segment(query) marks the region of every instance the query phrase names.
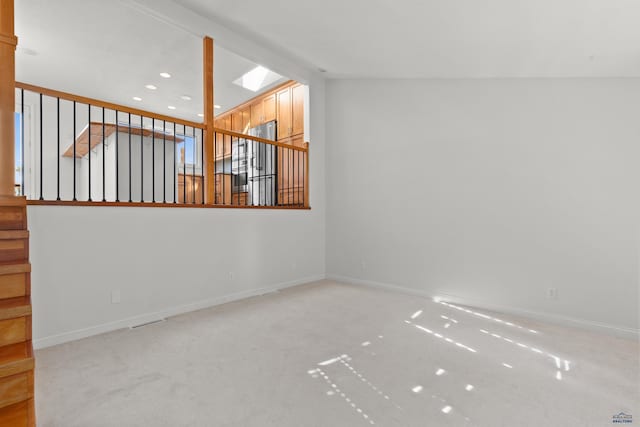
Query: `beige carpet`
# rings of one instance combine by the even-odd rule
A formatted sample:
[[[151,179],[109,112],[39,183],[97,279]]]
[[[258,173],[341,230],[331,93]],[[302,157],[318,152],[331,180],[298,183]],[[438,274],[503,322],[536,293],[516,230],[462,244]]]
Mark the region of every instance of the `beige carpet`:
[[[123,330],[37,351],[36,396],[39,427],[143,426],[253,426],[257,427],[350,426],[603,426],[612,425],[612,417],[622,411],[640,419],[638,382],[639,342],[482,311],[437,303],[422,298],[326,281],[184,315],[135,330]]]

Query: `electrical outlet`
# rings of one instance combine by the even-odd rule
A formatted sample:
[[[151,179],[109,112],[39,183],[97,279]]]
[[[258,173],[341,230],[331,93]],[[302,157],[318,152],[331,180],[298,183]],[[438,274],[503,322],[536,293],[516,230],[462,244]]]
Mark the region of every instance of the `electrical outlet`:
[[[557,288],[548,288],[547,291],[547,298],[550,299],[557,299]]]
[[[119,304],[121,301],[121,294],[120,290],[115,290],[111,292],[111,303],[114,304]]]

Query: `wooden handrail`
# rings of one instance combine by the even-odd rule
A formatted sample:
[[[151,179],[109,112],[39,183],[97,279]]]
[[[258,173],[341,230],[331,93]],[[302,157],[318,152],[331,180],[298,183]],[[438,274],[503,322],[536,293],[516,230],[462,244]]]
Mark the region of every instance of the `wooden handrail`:
[[[85,97],[45,88],[21,82],[16,82],[15,87],[21,89],[49,96],[66,100],[73,101],[98,107],[103,107],[106,109],[132,114],[183,125],[190,127],[201,129],[205,129],[205,124],[177,118],[134,108]]]
[[[307,152],[309,148],[305,147],[300,147],[275,141],[253,136],[213,127],[214,132],[223,134],[238,138],[249,139],[254,141],[271,145],[283,148],[290,149],[297,151]]]

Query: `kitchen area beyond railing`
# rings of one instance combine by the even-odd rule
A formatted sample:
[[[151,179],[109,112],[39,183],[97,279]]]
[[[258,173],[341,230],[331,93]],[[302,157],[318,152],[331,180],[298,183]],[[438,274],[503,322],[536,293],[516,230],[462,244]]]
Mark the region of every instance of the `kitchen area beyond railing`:
[[[206,207],[309,208],[309,170],[308,143],[296,144],[276,141],[277,124],[275,120],[261,124],[244,133],[213,127],[208,130],[206,124],[194,122],[22,83],[16,83],[15,133],[16,137],[16,193],[27,197],[30,204],[56,204]],[[207,132],[213,132],[213,138],[207,138]]]

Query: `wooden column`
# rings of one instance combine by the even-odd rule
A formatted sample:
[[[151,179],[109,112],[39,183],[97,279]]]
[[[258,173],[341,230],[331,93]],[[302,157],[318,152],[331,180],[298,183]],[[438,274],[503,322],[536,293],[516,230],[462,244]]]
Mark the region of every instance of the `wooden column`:
[[[17,38],[14,33],[14,0],[0,0],[0,197],[14,196],[14,175],[15,171],[14,134],[15,88],[15,51],[17,44]]]
[[[213,39],[209,37],[204,37],[203,42],[203,84],[204,118],[206,127],[205,134],[204,147],[203,145],[205,162],[204,169],[205,193],[205,204],[214,204],[214,176],[215,174],[214,143],[214,71],[213,67],[214,61],[214,46]]]
[[[309,174],[310,176],[309,170],[310,166],[309,161],[309,142],[304,142],[306,150],[304,153],[304,159],[303,157],[304,165],[304,184],[303,182],[304,188],[304,207],[309,207]]]

